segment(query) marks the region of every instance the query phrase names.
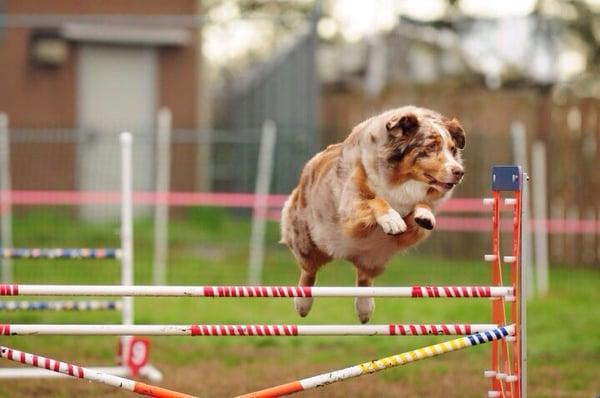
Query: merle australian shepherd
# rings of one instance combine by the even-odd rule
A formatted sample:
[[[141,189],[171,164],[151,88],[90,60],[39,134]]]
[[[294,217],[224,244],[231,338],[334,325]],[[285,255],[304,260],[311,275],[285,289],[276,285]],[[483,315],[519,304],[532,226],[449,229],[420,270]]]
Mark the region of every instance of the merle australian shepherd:
[[[313,157],[304,167],[298,185],[292,192],[283,209],[281,224],[281,241],[290,248],[300,268],[299,286],[313,286],[320,267],[334,259],[346,259],[355,266],[357,286],[371,286],[374,278],[383,272],[387,262],[393,254],[414,245],[427,237],[436,224],[435,215],[436,209],[451,196],[453,189],[463,179],[464,171],[460,152],[465,147],[465,134],[459,122],[431,110],[412,106],[407,106],[384,112],[357,125],[343,142],[331,145]],[[355,300],[356,313],[362,323],[368,322],[374,309],[373,298],[362,297]],[[312,307],[313,298],[294,298],[295,309],[302,316],[306,316]]]

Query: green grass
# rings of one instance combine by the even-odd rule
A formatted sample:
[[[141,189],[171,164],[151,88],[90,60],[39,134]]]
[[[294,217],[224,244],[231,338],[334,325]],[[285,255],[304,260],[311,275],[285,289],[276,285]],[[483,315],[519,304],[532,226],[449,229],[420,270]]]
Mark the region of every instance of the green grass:
[[[548,297],[531,299],[528,306],[528,343],[530,386],[536,393],[529,396],[559,396],[546,391],[577,392],[600,393],[600,310],[600,274],[597,270],[556,266],[551,268],[551,290]],[[152,359],[159,364],[184,366],[217,358],[221,365],[230,370],[260,361],[256,356],[235,355],[239,347],[253,347],[259,351],[276,347],[279,358],[309,355],[312,363],[346,365],[415,348],[447,339],[440,336],[402,338],[374,337],[242,338],[153,337]],[[201,209],[188,213],[170,225],[170,246],[169,283],[194,285],[211,284],[244,284],[246,280],[247,243],[250,227],[244,216],[231,216],[219,209]],[[340,323],[356,324],[352,299],[317,298],[309,316],[301,321],[292,309],[291,299],[135,298],[136,323],[305,323],[309,324]],[[469,261],[429,257],[426,245],[408,255],[397,256],[378,280],[377,285],[469,285],[489,283],[489,266],[481,260]],[[490,303],[487,299],[468,300],[458,299],[377,299],[377,306],[371,323],[449,322],[488,323]],[[16,220],[15,241],[22,245],[48,247],[59,246],[69,230],[78,231],[67,238],[75,242],[71,246],[95,246],[108,242],[117,245],[116,227],[81,224],[62,213],[53,217],[53,228],[39,229],[36,215],[22,216]],[[49,264],[35,260],[17,260],[15,264],[15,280],[21,283],[117,283],[120,268],[112,261],[57,261]],[[2,338],[3,344],[63,358],[86,358],[86,362],[110,363],[114,355],[115,339],[103,337],[47,337]],[[264,271],[264,284],[292,285],[297,281],[297,270],[288,251],[275,243],[278,237],[277,226],[273,223],[268,230],[268,247]],[[29,313],[2,313],[2,323],[118,323],[118,315],[113,313]],[[135,225],[136,246],[135,251],[136,283],[145,284],[151,281],[152,227],[149,221],[141,221]],[[433,360],[430,365],[409,366],[401,371],[389,371],[381,376],[385,382],[416,380],[426,371],[429,376],[441,376],[456,371],[456,363]],[[351,266],[343,261],[326,266],[319,275],[318,285],[352,285],[354,278]],[[465,356],[481,372],[487,364],[487,349],[479,348]]]

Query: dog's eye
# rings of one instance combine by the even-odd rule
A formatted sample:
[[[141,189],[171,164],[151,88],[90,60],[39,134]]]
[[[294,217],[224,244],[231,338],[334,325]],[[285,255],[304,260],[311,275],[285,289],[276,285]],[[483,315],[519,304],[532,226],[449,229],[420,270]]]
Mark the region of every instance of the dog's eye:
[[[435,142],[433,142],[429,144],[426,147],[428,150],[433,151],[437,150],[438,146],[439,145]]]

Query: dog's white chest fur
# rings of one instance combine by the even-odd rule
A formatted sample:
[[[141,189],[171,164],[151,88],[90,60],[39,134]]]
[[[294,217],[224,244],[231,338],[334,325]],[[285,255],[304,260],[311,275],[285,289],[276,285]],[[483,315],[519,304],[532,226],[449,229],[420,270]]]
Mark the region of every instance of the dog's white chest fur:
[[[381,192],[377,192],[378,196],[383,197],[390,205],[394,209],[403,217],[411,213],[417,203],[423,203],[426,197],[429,186],[425,183],[414,180],[410,180],[397,186],[390,188],[384,188]]]

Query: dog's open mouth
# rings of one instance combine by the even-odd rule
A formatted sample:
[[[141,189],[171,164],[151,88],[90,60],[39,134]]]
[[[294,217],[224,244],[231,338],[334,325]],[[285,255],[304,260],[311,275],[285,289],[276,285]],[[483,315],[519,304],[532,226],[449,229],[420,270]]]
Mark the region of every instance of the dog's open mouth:
[[[429,174],[425,174],[425,177],[429,180],[429,184],[436,188],[443,190],[449,190],[453,188],[458,182],[443,182],[438,180]]]

